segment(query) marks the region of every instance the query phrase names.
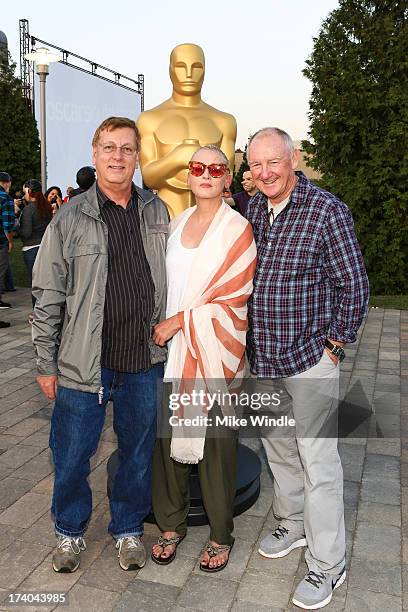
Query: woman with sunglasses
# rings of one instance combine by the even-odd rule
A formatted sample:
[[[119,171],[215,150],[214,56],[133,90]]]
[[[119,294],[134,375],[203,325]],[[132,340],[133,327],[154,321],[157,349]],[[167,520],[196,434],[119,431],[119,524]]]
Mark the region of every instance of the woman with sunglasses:
[[[193,391],[227,395],[243,379],[247,318],[247,301],[251,293],[256,261],[256,250],[251,227],[247,221],[222,200],[222,192],[231,182],[227,158],[217,146],[209,145],[198,150],[189,162],[188,184],[195,197],[196,205],[186,210],[172,221],[166,256],[168,284],[167,319],[155,327],[153,340],[161,346],[171,340],[164,381],[171,381],[172,393],[169,399],[187,394],[190,399],[177,406],[177,410],[169,403],[163,420],[171,425],[171,433],[166,436],[159,432],[153,463],[153,510],[162,534],[152,549],[152,560],[158,564],[167,565],[175,559],[177,547],[186,535],[189,506],[189,478],[192,465],[198,463],[198,473],[204,506],[210,525],[210,539],[200,559],[200,570],[207,572],[218,572],[226,567],[234,540],[232,536],[237,457],[237,431],[222,425],[215,426],[219,418],[235,414],[230,404],[211,407],[208,399],[198,403],[193,401]]]

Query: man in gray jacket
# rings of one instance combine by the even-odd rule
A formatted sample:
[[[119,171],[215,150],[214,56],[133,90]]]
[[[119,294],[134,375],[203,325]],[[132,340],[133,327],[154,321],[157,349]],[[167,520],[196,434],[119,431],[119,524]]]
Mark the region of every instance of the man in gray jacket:
[[[90,459],[96,451],[104,423],[106,403],[113,400],[114,426],[118,439],[120,465],[112,488],[110,532],[116,541],[120,566],[125,570],[137,569],[145,565],[146,553],[140,538],[143,532],[143,521],[151,507],[151,462],[156,429],[156,410],[160,397],[165,351],[153,343],[151,333],[153,326],[165,318],[166,285],[165,254],[169,217],[164,203],[152,193],[138,188],[131,182],[139,157],[140,137],[134,120],[111,116],[97,128],[92,145],[98,181],[86,192],[74,198],[60,209],[45,233],[33,271],[33,292],[36,299],[33,333],[39,375],[37,380],[44,394],[55,402],[51,425],[50,441],[55,469],[55,478],[52,504],[57,542],[53,557],[53,569],[58,572],[73,572],[79,567],[81,551],[85,549],[84,534],[91,515],[92,495],[87,479],[90,472]]]

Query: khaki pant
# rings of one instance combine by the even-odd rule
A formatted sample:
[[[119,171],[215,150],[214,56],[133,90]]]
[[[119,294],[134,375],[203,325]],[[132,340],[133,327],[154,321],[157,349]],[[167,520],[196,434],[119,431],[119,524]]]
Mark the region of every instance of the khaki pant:
[[[237,453],[237,432],[224,427],[217,427],[217,436],[207,435],[204,448],[203,458],[198,464],[198,471],[203,503],[210,526],[210,539],[220,544],[231,545],[234,540],[232,536],[233,526],[233,507],[236,489]],[[153,490],[152,495],[153,509],[157,523],[162,531],[174,531],[181,535],[185,534],[187,530],[187,520],[190,504],[189,481],[192,465],[178,462],[170,458],[170,437],[157,438],[153,461]]]
[[[307,544],[305,556],[309,569],[317,572],[338,573],[343,568],[345,560],[345,539],[343,493],[343,473],[337,446],[337,416],[339,385],[339,366],[335,366],[325,351],[318,364],[301,374],[281,379],[253,379],[252,386],[258,392],[268,393],[280,392],[281,403],[275,410],[295,419],[296,427],[278,428],[262,428],[261,438],[274,479],[273,512],[283,525],[305,532]]]

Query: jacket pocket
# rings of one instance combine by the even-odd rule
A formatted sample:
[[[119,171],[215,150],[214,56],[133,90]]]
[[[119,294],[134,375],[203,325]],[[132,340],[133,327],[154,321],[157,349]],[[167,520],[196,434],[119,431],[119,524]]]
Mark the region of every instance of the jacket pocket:
[[[105,254],[106,250],[105,246],[100,244],[84,244],[80,245],[67,245],[66,249],[65,258],[67,259],[71,259],[82,256],[100,254]]]

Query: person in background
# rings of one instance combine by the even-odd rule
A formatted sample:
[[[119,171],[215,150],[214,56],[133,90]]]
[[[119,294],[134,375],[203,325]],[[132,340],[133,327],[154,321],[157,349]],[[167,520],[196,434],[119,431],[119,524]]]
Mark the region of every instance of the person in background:
[[[46,191],[44,195],[47,200],[52,206],[52,212],[54,216],[59,209],[63,203],[62,197],[62,193],[61,189],[57,186],[50,186]]]
[[[21,212],[19,219],[18,235],[21,237],[23,245],[22,251],[31,287],[32,279],[32,271],[36,257],[38,253],[41,241],[47,227],[53,216],[52,204],[47,200],[42,192],[41,183],[35,179],[31,179],[24,184],[27,190],[28,202]],[[32,296],[32,304],[34,309],[35,303],[34,296]],[[30,315],[29,322],[32,323],[32,315]]]
[[[70,186],[68,186],[66,190],[66,195],[63,200],[63,203],[67,203],[69,200],[71,196],[72,191],[74,191],[74,187]]]
[[[2,294],[4,291],[4,285],[5,277],[9,264],[9,256],[13,247],[13,242],[12,233],[15,221],[14,204],[13,199],[8,195],[11,184],[11,176],[6,172],[1,171],[0,174],[0,309],[7,309],[11,308],[11,304],[7,303],[2,300]],[[0,322],[0,328],[10,327],[10,323]]]
[[[96,174],[94,168],[90,166],[85,166],[78,170],[76,177],[76,181],[78,185],[78,189],[74,189],[71,191],[69,199],[71,199],[76,196],[88,190],[94,183],[96,179]]]
[[[244,191],[242,191],[232,195],[232,198],[234,201],[236,209],[245,217],[249,200],[258,192],[258,188],[256,186],[252,176],[251,170],[248,170],[243,173],[242,183]]]

